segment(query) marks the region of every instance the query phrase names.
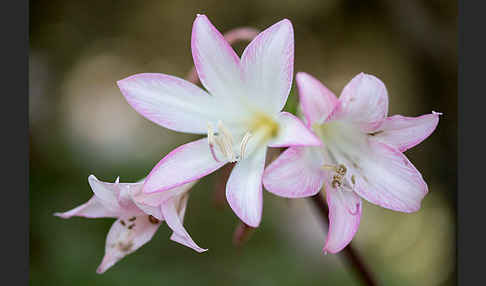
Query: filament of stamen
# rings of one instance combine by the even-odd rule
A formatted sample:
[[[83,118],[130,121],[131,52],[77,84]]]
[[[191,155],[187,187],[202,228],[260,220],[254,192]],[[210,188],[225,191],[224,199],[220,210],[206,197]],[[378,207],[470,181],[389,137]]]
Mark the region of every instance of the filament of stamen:
[[[211,144],[209,145],[211,154],[213,158],[216,162],[221,162],[217,159],[214,149],[214,145]]]
[[[207,124],[208,128],[208,141],[209,145],[214,145],[214,130],[212,124],[208,122]]]
[[[231,134],[224,125],[223,125],[221,120],[219,120],[218,123],[218,129],[222,134],[229,142],[228,142],[231,147],[233,144],[233,138]]]
[[[246,132],[241,142],[240,147],[240,159],[241,161],[244,157],[244,156],[246,149],[247,144],[252,135],[250,132]]]
[[[253,136],[252,132],[248,131],[244,134],[241,140],[239,148],[241,150],[235,152],[233,148],[234,141],[233,136],[220,119],[217,123],[217,128],[218,132],[216,134],[214,131],[213,125],[208,122],[208,142],[210,151],[212,156],[215,161],[220,162],[216,156],[215,147],[217,148],[228,161],[233,163],[242,160],[245,156],[247,150],[248,142]],[[266,134],[267,131],[263,132]]]
[[[217,138],[219,142],[220,147],[227,158],[230,162],[235,162],[236,160],[235,153],[234,155],[233,148],[233,138],[231,134],[223,124],[221,120],[218,121],[218,126],[217,126],[221,136]]]
[[[232,149],[232,147],[223,135],[221,136],[216,137],[216,142],[221,151],[226,158],[231,162],[235,161],[234,160],[234,155]]]
[[[213,127],[211,123],[208,123],[208,142],[210,149],[211,154],[213,158],[216,162],[220,162],[217,158],[214,149],[214,142],[215,144],[214,132]]]

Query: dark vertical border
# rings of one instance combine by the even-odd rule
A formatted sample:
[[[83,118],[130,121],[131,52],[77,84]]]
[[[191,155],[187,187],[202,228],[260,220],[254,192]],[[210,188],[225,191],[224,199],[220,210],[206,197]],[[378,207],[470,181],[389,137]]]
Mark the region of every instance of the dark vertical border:
[[[1,218],[2,255],[5,265],[2,272],[1,285],[28,285],[29,281],[28,244],[29,229],[28,194],[28,157],[29,151],[28,118],[28,30],[29,2],[25,0],[3,2],[0,19],[2,56],[1,65],[1,112],[2,128],[1,132],[2,152],[2,172],[1,203],[0,212]]]
[[[458,217],[457,238],[458,279],[459,285],[484,285],[485,266],[484,261],[486,238],[485,232],[486,224],[485,212],[486,206],[485,169],[485,125],[486,71],[486,59],[485,55],[486,49],[484,27],[485,29],[484,1],[458,1],[459,21],[458,48],[459,52],[458,71],[458,106],[459,110],[458,151]]]

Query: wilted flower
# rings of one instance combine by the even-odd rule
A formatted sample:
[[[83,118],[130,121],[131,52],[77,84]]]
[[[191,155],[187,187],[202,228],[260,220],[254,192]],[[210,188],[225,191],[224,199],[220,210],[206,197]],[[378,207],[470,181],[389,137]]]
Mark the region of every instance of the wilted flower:
[[[262,179],[267,147],[319,145],[320,141],[299,119],[289,113],[281,111],[285,104],[292,84],[294,50],[293,31],[292,24],[287,20],[282,20],[258,34],[246,48],[240,58],[206,16],[198,15],[193,25],[191,47],[196,70],[202,83],[208,92],[183,79],[163,74],[138,74],[119,81],[118,85],[131,106],[148,119],[164,127],[181,132],[200,134],[207,134],[207,137],[183,145],[171,152],[157,164],[148,176],[143,187],[145,193],[162,192],[208,175],[229,162],[236,163],[226,185],[226,196],[229,204],[239,218],[249,226],[256,227],[260,224],[262,209]]]
[[[388,105],[387,91],[383,83],[376,77],[361,73],[351,80],[344,88],[339,99],[316,79],[305,73],[298,73],[296,79],[299,91],[300,103],[307,124],[321,138],[323,145],[319,147],[292,147],[283,152],[265,171],[263,182],[266,189],[280,196],[294,198],[316,195],[324,185],[329,209],[329,231],[323,251],[335,253],[344,248],[353,238],[359,225],[361,214],[361,198],[388,209],[404,212],[414,212],[419,210],[421,201],[428,192],[427,186],[419,172],[402,153],[427,138],[435,129],[438,123],[439,112],[416,117],[406,117],[398,115],[387,117]]]
[[[56,213],[55,215],[64,218],[69,218],[75,216],[90,218],[97,218],[108,217],[117,219],[112,226],[106,238],[105,255],[96,273],[103,273],[118,261],[127,255],[133,252],[152,239],[160,224],[164,220],[174,232],[170,239],[191,248],[198,252],[207,251],[196,245],[182,225],[190,189],[195,182],[189,183],[173,189],[163,194],[146,195],[141,192],[143,181],[135,183],[120,183],[118,178],[115,183],[100,182],[93,174],[87,178],[94,194],[89,201],[69,211],[62,213]]]

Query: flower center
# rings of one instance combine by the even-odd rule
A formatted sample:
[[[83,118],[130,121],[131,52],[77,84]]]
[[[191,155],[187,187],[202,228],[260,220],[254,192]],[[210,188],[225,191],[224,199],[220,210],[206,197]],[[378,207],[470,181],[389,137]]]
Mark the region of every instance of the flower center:
[[[315,124],[312,127],[316,134],[321,137],[324,144],[322,151],[325,154],[326,164],[322,167],[327,170],[332,171],[330,180],[332,188],[346,191],[354,191],[356,183],[356,172],[360,171],[362,153],[369,152],[369,149],[366,134],[362,133],[358,128],[349,122],[337,121],[329,121],[322,124]]]
[[[217,126],[219,132],[215,132],[211,123],[208,123],[208,142],[212,156],[218,162],[220,161],[216,155],[215,148],[218,148],[222,155],[230,162],[235,162],[239,160],[243,157],[249,140],[251,136],[252,136],[250,132],[246,132],[243,137],[240,143],[240,155],[237,155],[233,149],[234,143],[234,139],[232,135],[229,131],[223,124],[220,119]]]
[[[278,135],[279,126],[277,122],[265,114],[261,113],[256,113],[248,122],[247,129],[236,146],[233,135],[223,123],[220,119],[218,122],[217,127],[218,132],[215,131],[211,123],[208,123],[208,142],[212,156],[218,162],[220,162],[216,153],[217,149],[226,160],[233,163],[244,159],[245,156],[248,152],[250,139],[252,142],[252,147],[262,144]],[[250,148],[250,152],[254,150],[254,148]]]
[[[279,126],[278,124],[274,119],[267,115],[263,113],[259,112],[258,111],[252,119],[250,125],[250,130],[255,133],[258,132],[262,134],[262,136],[261,140],[265,141],[274,138],[278,135],[279,130]]]

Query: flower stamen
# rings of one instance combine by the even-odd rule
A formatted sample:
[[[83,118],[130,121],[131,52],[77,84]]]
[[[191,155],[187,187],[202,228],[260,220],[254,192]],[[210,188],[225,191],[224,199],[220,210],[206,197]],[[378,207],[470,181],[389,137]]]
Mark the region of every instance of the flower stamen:
[[[240,146],[240,154],[239,158],[241,161],[244,157],[244,156],[248,142],[252,135],[250,132],[246,132],[244,136],[241,141]]]
[[[356,182],[354,174],[353,176],[352,174],[350,180],[348,180],[347,174],[347,170],[346,166],[342,164],[336,165],[330,165],[326,164],[321,167],[324,169],[330,170],[334,172],[336,174],[333,174],[331,182],[331,186],[335,189],[339,189],[345,191],[354,191],[354,186]]]
[[[233,148],[233,138],[231,134],[226,128],[223,124],[221,120],[219,120],[218,123],[217,127],[219,132],[217,137],[215,138],[218,145],[223,154],[228,160],[230,162],[236,162],[235,153],[234,155]]]
[[[216,156],[214,149],[215,140],[214,131],[214,130],[211,123],[208,123],[208,143],[210,148],[211,154],[213,158],[216,162],[220,162]]]
[[[231,134],[228,130],[223,124],[221,120],[219,120],[218,123],[217,127],[219,131],[220,131],[224,138],[226,138],[228,144],[231,146],[233,145],[233,138]]]
[[[215,134],[211,123],[208,123],[208,142],[212,156],[217,162],[221,162],[217,158],[214,149],[215,144],[219,149],[225,158],[230,162],[236,162],[238,159],[233,150],[233,138],[231,134],[219,119],[217,127],[219,132]]]

